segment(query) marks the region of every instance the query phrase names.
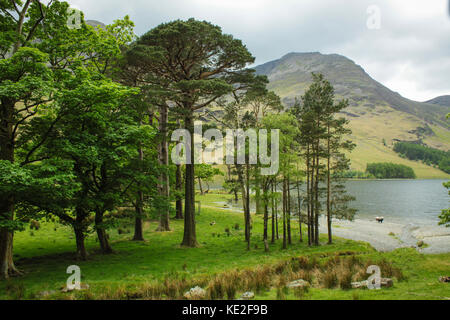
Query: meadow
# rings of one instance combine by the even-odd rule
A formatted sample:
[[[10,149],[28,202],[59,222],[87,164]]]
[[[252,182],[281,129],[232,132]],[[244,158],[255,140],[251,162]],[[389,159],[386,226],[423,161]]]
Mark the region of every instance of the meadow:
[[[251,251],[247,251],[243,231],[243,214],[219,206],[232,197],[226,194],[209,194],[196,197],[201,203],[201,213],[197,217],[198,248],[180,248],[183,229],[183,220],[171,220],[171,232],[155,232],[158,225],[157,221],[147,220],[144,227],[145,242],[131,241],[133,225],[131,220],[123,219],[117,228],[109,230],[110,238],[114,253],[109,255],[103,255],[99,252],[95,234],[90,235],[86,242],[90,254],[87,261],[76,261],[75,256],[75,242],[72,229],[53,222],[42,222],[39,230],[26,230],[15,234],[15,261],[25,275],[0,283],[0,299],[181,299],[183,294],[189,287],[198,285],[209,290],[220,290],[208,298],[223,299],[229,297],[225,294],[228,281],[237,283],[232,294],[235,298],[250,289],[256,293],[255,299],[450,299],[449,283],[438,282],[439,276],[450,274],[450,254],[424,255],[412,249],[400,249],[385,253],[378,252],[366,243],[337,238],[331,246],[326,244],[326,236],[321,237],[321,245],[309,247],[305,242],[299,243],[298,226],[293,220],[293,242],[286,250],[281,250],[282,238],[269,246],[269,252],[265,252],[262,237],[263,220],[261,216],[252,215],[253,222]],[[379,263],[386,266],[385,272],[394,279],[394,287],[379,290],[349,289],[341,283],[340,268],[347,263],[352,270],[357,262],[363,267],[369,263]],[[79,265],[82,282],[88,284],[90,289],[77,292],[61,293],[67,278],[66,270],[69,265]],[[300,293],[286,287],[286,283],[301,276],[310,278],[311,288]],[[326,275],[330,272],[336,275],[336,279],[327,280]],[[307,261],[299,265],[291,261]],[[359,278],[369,277],[362,274],[359,269]],[[221,280],[225,289],[220,289]]]

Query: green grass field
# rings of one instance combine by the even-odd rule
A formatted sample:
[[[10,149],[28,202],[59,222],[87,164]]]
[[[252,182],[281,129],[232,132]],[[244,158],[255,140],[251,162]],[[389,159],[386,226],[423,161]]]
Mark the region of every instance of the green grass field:
[[[253,215],[252,247],[250,251],[246,250],[243,231],[243,217],[242,213],[212,207],[220,206],[214,202],[225,201],[231,196],[223,194],[210,194],[197,197],[202,203],[201,213],[197,218],[197,233],[200,246],[196,248],[183,248],[179,246],[182,238],[183,222],[171,220],[172,231],[163,233],[155,232],[157,224],[154,220],[145,223],[145,242],[133,242],[131,233],[118,234],[118,229],[109,230],[112,246],[116,253],[109,255],[102,255],[97,251],[96,234],[91,234],[87,239],[87,245],[90,255],[88,261],[78,261],[74,258],[75,240],[71,230],[67,227],[48,222],[41,223],[41,228],[37,231],[26,230],[15,234],[15,254],[16,264],[24,272],[23,276],[0,283],[0,299],[40,299],[44,290],[49,292],[48,299],[80,299],[129,298],[128,292],[132,292],[150,283],[160,283],[164,286],[164,279],[179,278],[188,279],[193,284],[199,279],[235,270],[259,268],[301,256],[323,259],[341,252],[350,253],[364,260],[371,259],[386,259],[402,270],[407,279],[403,281],[394,280],[394,287],[380,290],[356,289],[352,290],[312,288],[302,296],[302,299],[450,299],[450,289],[449,284],[439,282],[438,277],[442,275],[450,275],[450,254],[430,255],[422,255],[411,249],[403,249],[388,253],[379,253],[366,243],[336,238],[334,245],[326,245],[325,234],[320,247],[310,247],[298,241],[298,225],[293,221],[293,244],[285,250],[281,249],[282,239],[270,245],[270,252],[266,253],[262,241],[262,217]],[[74,264],[81,268],[82,282],[89,284],[90,290],[73,293],[61,293],[60,289],[65,285],[67,277],[66,268]],[[277,291],[274,287],[257,293],[256,299],[277,299]],[[121,229],[133,231],[131,223],[123,223]],[[284,299],[299,299],[291,292],[287,291]],[[236,223],[240,226],[239,230],[235,229]],[[209,225],[213,220],[216,225]],[[229,236],[225,229],[230,229]]]

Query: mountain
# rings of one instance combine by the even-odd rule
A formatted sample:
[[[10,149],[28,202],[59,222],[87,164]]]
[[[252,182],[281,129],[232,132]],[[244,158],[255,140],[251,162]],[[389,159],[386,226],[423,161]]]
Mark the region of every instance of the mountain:
[[[450,95],[442,95],[444,96],[440,96],[425,102],[425,103],[437,105],[443,106],[450,107]]]
[[[85,20],[85,23],[90,26],[95,27],[100,26],[101,28],[105,28],[106,26],[105,24],[99,21],[95,20]]]
[[[396,141],[411,141],[420,142],[432,147],[444,150],[450,150],[450,131],[445,115],[450,112],[450,104],[433,101],[429,101],[425,103],[413,101],[403,97],[370,77],[363,68],[344,56],[336,54],[323,54],[316,52],[311,53],[290,53],[277,60],[266,63],[256,67],[257,74],[266,75],[270,81],[269,89],[276,92],[287,106],[292,105],[296,99],[300,99],[311,83],[311,72],[322,73],[334,86],[337,99],[345,98],[349,100],[349,106],[341,115],[350,120],[350,126],[353,131],[351,138],[358,146],[350,156],[353,170],[364,171],[368,162],[389,162],[405,164],[413,167],[419,178],[450,177],[436,168],[401,158],[391,149]]]

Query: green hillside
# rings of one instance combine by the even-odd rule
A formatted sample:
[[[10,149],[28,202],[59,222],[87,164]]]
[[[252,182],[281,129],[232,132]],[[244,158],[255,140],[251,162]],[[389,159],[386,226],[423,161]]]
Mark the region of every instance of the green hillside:
[[[438,105],[450,107],[450,95],[443,95],[445,96],[440,96],[430,100],[426,102],[426,103]]]
[[[295,98],[299,99],[311,82],[311,72],[321,72],[334,85],[337,98],[348,98],[350,105],[342,115],[350,120],[350,126],[353,131],[351,138],[358,146],[350,155],[353,170],[364,171],[368,162],[390,162],[408,165],[413,168],[418,178],[449,178],[450,176],[438,169],[421,163],[401,158],[392,149],[395,141],[420,141],[428,146],[444,150],[450,150],[450,133],[448,123],[445,116],[450,110],[450,106],[440,104],[433,101],[426,103],[411,101],[392,91],[371,78],[363,69],[348,58],[335,54],[325,55],[318,53],[290,53],[279,59],[256,67],[257,73],[267,75],[270,81],[269,88],[281,96],[286,105],[293,105]]]

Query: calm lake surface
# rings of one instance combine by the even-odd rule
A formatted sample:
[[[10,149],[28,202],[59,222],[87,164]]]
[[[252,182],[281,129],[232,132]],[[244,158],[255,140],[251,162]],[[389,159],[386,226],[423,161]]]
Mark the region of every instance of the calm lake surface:
[[[357,198],[351,205],[359,210],[356,218],[372,219],[376,216],[383,216],[385,220],[391,222],[410,223],[422,225],[436,225],[439,221],[438,216],[442,209],[449,208],[449,197],[447,189],[442,185],[446,180],[359,180],[346,182],[348,192]]]
[[[351,206],[359,210],[355,219],[365,219],[373,220],[377,216],[383,216],[386,222],[391,222],[405,224],[405,223],[417,225],[437,226],[441,210],[450,207],[450,198],[447,190],[442,184],[448,180],[432,179],[434,180],[350,180],[345,182],[348,193],[356,197],[355,201],[351,203]],[[232,208],[242,210],[242,204],[240,200],[236,203],[229,201],[228,205]],[[252,200],[251,206],[254,211],[255,205]],[[219,186],[212,186],[217,189],[222,188]]]

